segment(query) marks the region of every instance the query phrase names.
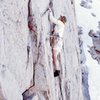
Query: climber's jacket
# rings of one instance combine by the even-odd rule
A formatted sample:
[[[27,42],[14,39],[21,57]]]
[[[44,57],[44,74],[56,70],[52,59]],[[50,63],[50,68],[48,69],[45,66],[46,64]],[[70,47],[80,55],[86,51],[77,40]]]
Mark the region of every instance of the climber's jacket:
[[[64,23],[58,19],[54,18],[53,13],[52,15],[52,11],[50,11],[50,21],[54,23],[55,24],[56,24],[54,28],[54,34],[62,38],[63,38],[64,27],[65,27]]]

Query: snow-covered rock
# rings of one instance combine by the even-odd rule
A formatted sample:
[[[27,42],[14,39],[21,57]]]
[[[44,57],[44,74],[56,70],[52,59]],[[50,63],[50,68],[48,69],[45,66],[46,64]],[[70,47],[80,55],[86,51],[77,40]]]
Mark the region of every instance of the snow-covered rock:
[[[92,58],[98,61],[98,64],[100,64],[100,31],[96,31],[96,33],[94,30],[90,30],[90,32],[88,33],[91,38],[92,38],[93,46],[89,47],[90,50],[89,51],[91,55]]]
[[[100,87],[99,89],[100,83],[99,85],[100,81],[99,82],[100,78],[100,66],[97,61],[99,60],[99,51],[94,49],[94,44],[96,44],[95,47],[99,49],[99,44],[97,43],[98,39],[94,38],[98,36],[95,36],[91,38],[91,35],[87,34],[91,31],[94,30],[95,33],[100,31],[100,23],[99,25],[100,19],[100,15],[99,11],[100,7],[100,1],[98,0],[92,0],[92,2],[89,2],[89,0],[84,0],[86,4],[86,5],[91,4],[91,9],[85,8],[83,8],[85,7],[80,5],[81,1],[84,1],[82,0],[76,0],[75,5],[77,20],[77,24],[83,28],[83,32],[84,34],[82,35],[83,43],[83,47],[86,58],[86,64],[88,68],[85,68],[87,74],[88,71],[89,75],[88,73],[88,78],[85,79],[88,79],[89,89],[88,87],[91,100],[100,100]],[[86,82],[87,85],[87,80],[85,80]],[[85,73],[84,76],[86,76]],[[84,93],[87,94],[87,93],[88,92]],[[95,39],[95,43],[94,41]]]
[[[82,82],[83,90],[83,94],[84,100],[90,100],[89,88],[88,81],[88,76],[89,72],[88,71],[88,67],[86,65],[86,57],[84,52],[83,43],[82,34],[83,36],[83,31],[82,27],[78,27],[79,43],[80,51],[80,64],[82,75]]]
[[[89,53],[90,53],[92,58],[98,62],[99,65],[100,63],[100,51],[96,50],[94,46],[93,46],[89,48]]]
[[[92,8],[91,2],[93,1],[90,0],[81,0],[81,1],[80,5],[85,8],[90,9]]]

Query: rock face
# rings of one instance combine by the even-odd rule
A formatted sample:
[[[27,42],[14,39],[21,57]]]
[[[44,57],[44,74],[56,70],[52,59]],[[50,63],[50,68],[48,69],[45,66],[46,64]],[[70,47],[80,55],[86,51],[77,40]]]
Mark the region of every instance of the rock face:
[[[51,1],[53,3],[53,7],[52,7],[54,14],[54,16],[58,19],[61,14],[66,16],[67,18],[67,22],[64,34],[64,43],[62,51],[59,56],[58,58],[60,63],[61,73],[59,77],[54,78],[53,73],[52,54],[50,44],[50,34],[52,26],[48,19],[48,11],[45,10],[49,7],[50,0],[20,0],[22,1],[14,0],[0,0],[0,100],[83,100],[82,89],[82,79],[80,65],[79,51],[78,40],[76,21],[74,7],[74,1],[72,0],[61,0],[57,0]]]

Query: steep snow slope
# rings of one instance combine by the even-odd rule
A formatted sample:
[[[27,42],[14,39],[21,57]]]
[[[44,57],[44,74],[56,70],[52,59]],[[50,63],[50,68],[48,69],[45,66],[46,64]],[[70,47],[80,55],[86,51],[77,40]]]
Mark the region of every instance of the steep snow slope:
[[[90,3],[91,7],[91,9],[87,9],[81,6],[80,7],[81,0],[76,0],[75,5],[76,10],[77,20],[78,25],[82,27],[83,29],[83,33],[84,33],[82,37],[83,39],[83,43],[85,44],[83,44],[86,57],[86,65],[88,66],[89,70],[89,89],[91,100],[100,100],[100,65],[98,65],[97,61],[93,60],[91,56],[88,51],[89,50],[88,45],[91,46],[93,45],[92,40],[88,35],[88,34],[90,30],[90,29],[94,29],[96,32],[98,29],[98,21],[100,21],[100,1],[98,0],[92,0],[92,3]],[[87,0],[83,0],[87,2],[89,1]],[[95,16],[92,15],[94,14]]]

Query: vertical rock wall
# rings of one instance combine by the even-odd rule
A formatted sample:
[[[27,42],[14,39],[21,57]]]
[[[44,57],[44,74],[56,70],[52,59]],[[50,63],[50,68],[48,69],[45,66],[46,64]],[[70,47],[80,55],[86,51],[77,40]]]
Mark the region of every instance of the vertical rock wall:
[[[76,21],[75,16],[74,5],[74,1],[66,0],[50,0],[53,2],[53,6],[54,16],[58,19],[61,14],[66,16],[67,18],[67,22],[66,27],[64,32],[64,36],[63,43],[64,43],[62,51],[58,58],[60,63],[61,70],[61,74],[60,77],[58,77],[54,78],[53,73],[52,54],[50,44],[50,40],[49,36],[50,36],[51,27],[52,27],[48,19],[48,11],[44,13],[48,7],[50,1],[48,0],[23,0],[19,1],[15,0],[0,0],[0,100],[23,100],[21,99],[28,100],[83,100],[82,91],[82,87],[81,85],[82,81],[79,58],[79,52],[78,39]],[[31,22],[32,26],[29,25],[29,21]],[[22,96],[23,93],[23,98]]]

